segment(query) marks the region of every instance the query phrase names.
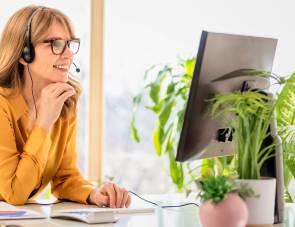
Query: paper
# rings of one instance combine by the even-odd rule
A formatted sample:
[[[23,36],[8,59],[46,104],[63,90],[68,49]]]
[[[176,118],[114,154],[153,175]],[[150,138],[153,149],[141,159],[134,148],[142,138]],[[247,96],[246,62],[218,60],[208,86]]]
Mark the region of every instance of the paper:
[[[36,219],[47,218],[45,215],[37,212],[25,209],[21,209],[11,205],[5,202],[0,202],[0,220],[8,220],[27,219]]]

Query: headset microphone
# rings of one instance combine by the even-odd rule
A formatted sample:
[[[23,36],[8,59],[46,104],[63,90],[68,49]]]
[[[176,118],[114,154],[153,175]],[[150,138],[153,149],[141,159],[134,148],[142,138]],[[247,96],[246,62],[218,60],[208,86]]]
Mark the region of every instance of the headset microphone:
[[[76,72],[79,73],[80,72],[80,68],[76,67],[78,66],[73,62],[72,62],[76,69]]]

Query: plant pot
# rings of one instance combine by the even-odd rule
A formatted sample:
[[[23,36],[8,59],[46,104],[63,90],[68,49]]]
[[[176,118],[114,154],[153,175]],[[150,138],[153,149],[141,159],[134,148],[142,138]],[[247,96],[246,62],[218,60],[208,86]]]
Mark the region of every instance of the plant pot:
[[[262,226],[264,227],[271,226],[274,222],[275,196],[276,188],[276,178],[263,178],[265,179],[253,180],[241,179],[240,182],[247,185],[247,187],[252,188],[258,197],[254,197],[246,198],[245,202],[246,202],[248,209],[249,216],[248,219],[247,226]]]
[[[201,222],[203,227],[245,227],[246,223],[247,223],[248,213],[247,207],[244,201],[236,194],[231,193],[226,196],[226,198],[217,204],[212,203],[211,200],[206,200],[208,201],[203,202],[199,210],[199,214]]]

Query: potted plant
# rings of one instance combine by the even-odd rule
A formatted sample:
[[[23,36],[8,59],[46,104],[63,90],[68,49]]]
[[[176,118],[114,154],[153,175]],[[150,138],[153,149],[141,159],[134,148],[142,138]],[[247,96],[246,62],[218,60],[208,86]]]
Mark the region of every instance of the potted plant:
[[[200,197],[202,202],[199,211],[199,215],[202,226],[207,227],[245,227],[248,217],[248,210],[246,205],[244,201],[241,197],[239,193],[240,189],[234,183],[233,179],[223,176],[211,176],[204,179],[198,180],[197,184],[200,190]]]
[[[260,195],[259,198],[251,198],[246,200],[249,210],[249,217],[248,224],[273,224],[274,220],[275,193],[276,189],[276,178],[262,178],[260,175],[262,167],[266,160],[276,155],[273,151],[276,146],[280,146],[272,140],[267,145],[265,142],[271,135],[270,126],[274,120],[274,113],[277,102],[260,90],[248,90],[246,91],[238,91],[230,93],[216,95],[212,100],[211,116],[216,117],[222,117],[227,126],[230,127],[234,134],[235,166],[239,178],[248,183],[254,191]],[[248,71],[255,76],[261,76],[261,71]],[[262,76],[273,76],[268,72],[262,72]],[[260,212],[262,210],[265,212]]]

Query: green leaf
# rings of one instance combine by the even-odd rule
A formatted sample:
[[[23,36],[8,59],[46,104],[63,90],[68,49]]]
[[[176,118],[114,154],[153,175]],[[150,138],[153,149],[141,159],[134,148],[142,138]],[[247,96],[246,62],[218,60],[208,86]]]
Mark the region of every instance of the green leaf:
[[[292,74],[292,75],[287,81],[283,88],[278,97],[278,100],[276,106],[276,113],[279,127],[289,125],[295,125],[295,73]]]
[[[209,176],[213,176],[215,175],[214,170],[214,159],[203,159],[202,161],[201,168],[200,173],[201,171],[201,177],[204,178],[208,177]]]
[[[174,90],[175,92],[176,83],[174,83],[171,81],[172,82],[168,85],[166,93],[166,96],[170,96],[168,95],[173,94]]]
[[[182,129],[183,124],[184,120],[185,108],[184,108],[178,112],[177,115],[178,119],[177,117],[177,131],[179,131],[179,133]]]
[[[155,81],[145,86],[150,88],[150,92],[149,95],[152,100],[155,104],[158,104],[160,99],[160,93],[162,85],[164,80],[171,71],[172,70],[168,67],[166,66],[160,71],[159,71],[158,75]]]
[[[134,107],[138,107],[140,105],[142,98],[142,93],[139,94],[133,97],[133,104],[136,106]]]
[[[167,127],[169,128],[165,130],[163,130],[163,136],[161,141],[162,149],[163,153],[166,153],[167,152],[169,148],[168,147],[168,143],[171,137],[171,136],[173,129],[173,123],[169,123],[171,124]]]
[[[153,142],[156,153],[159,156],[161,156],[162,152],[162,148],[161,144],[163,135],[163,130],[160,124],[158,123],[157,122],[157,127],[153,134]]]
[[[286,160],[285,159],[285,163],[288,168],[288,169],[294,178],[295,176],[295,158],[292,159]]]
[[[164,100],[163,101],[160,111],[159,118],[160,123],[162,127],[166,127],[165,126],[169,118],[173,108],[174,107],[176,103],[175,96],[171,96]]]
[[[290,193],[288,190],[285,190],[284,196],[286,204],[287,203],[293,203],[294,202]]]
[[[161,107],[158,103],[157,105],[149,106],[145,106],[145,108],[150,110],[156,114],[158,114],[160,110]]]
[[[282,139],[283,144],[284,164],[285,162],[284,169],[285,196],[286,201],[292,202],[292,198],[288,190],[289,184],[295,176],[295,157],[294,159],[295,153],[295,72],[288,79],[284,81],[285,83],[283,88],[278,97],[278,100],[276,106],[276,114],[279,130],[279,134]]]
[[[144,81],[146,81],[152,70],[158,66],[156,63],[155,65],[153,65],[147,69],[144,73]]]
[[[210,176],[198,181],[198,183],[201,192],[200,197],[202,201],[210,200],[211,199],[213,203],[217,204],[218,203],[224,199],[228,192],[230,192],[232,188],[228,181],[228,179],[224,176]]]
[[[182,64],[185,70],[186,76],[187,77],[191,79],[193,75],[194,67],[196,62],[195,58],[192,58],[184,60],[184,62]]]
[[[140,139],[138,135],[138,132],[135,126],[135,116],[136,115],[132,114],[131,120],[131,124],[130,128],[131,126],[132,137],[135,141],[139,143],[140,141]]]
[[[170,174],[173,181],[177,186],[177,187],[180,191],[183,187],[184,181],[182,165],[181,163],[177,164],[175,158],[175,156],[171,145],[169,150],[168,148],[170,167]]]
[[[281,126],[279,130],[280,137],[281,137],[284,142],[285,143],[289,145],[294,147],[295,150],[295,125],[288,125],[286,126]]]

